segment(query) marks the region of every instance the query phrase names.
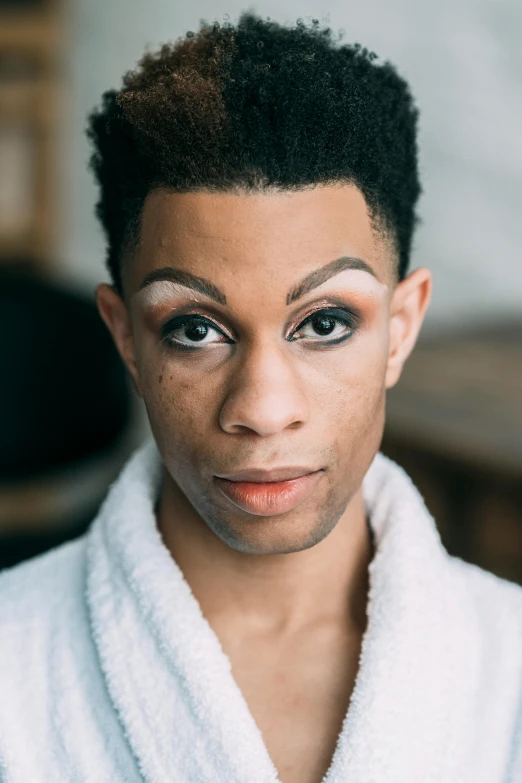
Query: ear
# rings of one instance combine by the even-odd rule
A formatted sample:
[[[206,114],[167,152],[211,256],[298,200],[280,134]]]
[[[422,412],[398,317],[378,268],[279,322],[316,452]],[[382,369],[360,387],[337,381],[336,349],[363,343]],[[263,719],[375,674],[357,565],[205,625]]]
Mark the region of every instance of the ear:
[[[400,377],[404,363],[412,351],[418,337],[431,296],[432,284],[431,272],[425,268],[420,268],[415,270],[406,278],[397,285],[392,297],[390,311],[390,342],[385,384],[386,389],[393,387]]]
[[[137,368],[134,341],[129,314],[125,302],[113,286],[106,284],[99,284],[96,288],[96,299],[99,312],[111,334],[118,351],[133,380],[137,393],[142,396]]]

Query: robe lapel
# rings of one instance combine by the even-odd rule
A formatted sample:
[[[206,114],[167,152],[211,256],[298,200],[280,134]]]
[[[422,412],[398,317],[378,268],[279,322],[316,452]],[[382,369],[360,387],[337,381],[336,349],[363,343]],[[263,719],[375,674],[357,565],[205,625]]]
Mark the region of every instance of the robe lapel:
[[[356,782],[369,783],[458,783],[461,779],[462,725],[465,720],[466,702],[461,698],[472,685],[473,661],[463,659],[466,623],[448,564],[448,558],[435,525],[420,495],[405,472],[395,463],[378,453],[364,479],[363,488],[368,518],[375,535],[376,553],[369,568],[370,580],[367,628],[363,639],[358,676],[332,765],[323,783]]]
[[[87,594],[92,627],[109,693],[145,780],[151,783],[163,783],[167,780],[182,783],[254,783],[276,783],[277,775],[253,718],[232,676],[230,663],[177,565],[164,545],[156,525],[153,511],[160,474],[159,458],[152,443],[133,458],[112,490],[90,531]]]

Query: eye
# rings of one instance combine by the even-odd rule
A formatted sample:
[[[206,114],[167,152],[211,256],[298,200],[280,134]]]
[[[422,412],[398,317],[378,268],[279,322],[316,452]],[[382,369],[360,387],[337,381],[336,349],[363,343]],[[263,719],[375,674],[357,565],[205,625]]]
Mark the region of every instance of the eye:
[[[188,315],[180,316],[170,320],[163,327],[161,331],[162,341],[168,346],[178,350],[192,351],[209,344],[230,344],[235,341],[230,339],[211,321],[202,315]],[[302,332],[305,326],[309,326],[312,333],[312,343],[327,345],[337,344],[351,337],[357,326],[359,318],[356,314],[341,308],[330,308],[316,311],[306,318],[293,334]],[[222,336],[224,340],[211,339],[213,332]],[[299,341],[306,338],[300,337],[295,341]],[[336,330],[336,326],[341,328]]]
[[[358,320],[357,316],[347,310],[336,308],[318,310],[310,315],[298,328],[297,332],[301,332],[305,326],[310,326],[315,333],[312,337],[331,338],[327,340],[323,339],[313,340],[313,342],[317,342],[325,344],[335,344],[343,341],[352,335],[357,326]],[[341,329],[336,330],[336,323]]]
[[[181,350],[192,350],[216,341],[207,338],[211,332],[226,336],[211,321],[200,315],[183,315],[169,321],[162,329],[162,340],[168,345]],[[178,335],[188,338],[187,342],[182,341]],[[225,343],[233,342],[226,338]]]

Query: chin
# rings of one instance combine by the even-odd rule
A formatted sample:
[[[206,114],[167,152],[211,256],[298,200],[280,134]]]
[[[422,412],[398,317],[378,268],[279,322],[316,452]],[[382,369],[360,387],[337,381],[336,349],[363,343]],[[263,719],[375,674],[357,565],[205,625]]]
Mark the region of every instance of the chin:
[[[325,538],[335,525],[330,525],[327,530],[322,525],[317,525],[311,529],[292,530],[290,525],[275,517],[271,520],[265,517],[257,522],[251,522],[242,525],[239,529],[226,524],[219,530],[214,530],[221,540],[233,549],[247,554],[260,555],[287,554],[305,550],[314,546]]]

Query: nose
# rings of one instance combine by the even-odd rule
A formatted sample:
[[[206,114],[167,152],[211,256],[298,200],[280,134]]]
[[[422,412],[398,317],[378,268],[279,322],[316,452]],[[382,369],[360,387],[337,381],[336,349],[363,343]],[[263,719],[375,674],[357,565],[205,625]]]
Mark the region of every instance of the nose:
[[[250,350],[241,363],[234,371],[232,382],[220,411],[220,425],[225,432],[236,434],[244,430],[249,430],[261,436],[268,436],[276,434],[289,427],[297,427],[306,421],[309,413],[307,400],[304,390],[304,380],[299,374],[295,359],[289,350],[282,347],[266,344]]]

